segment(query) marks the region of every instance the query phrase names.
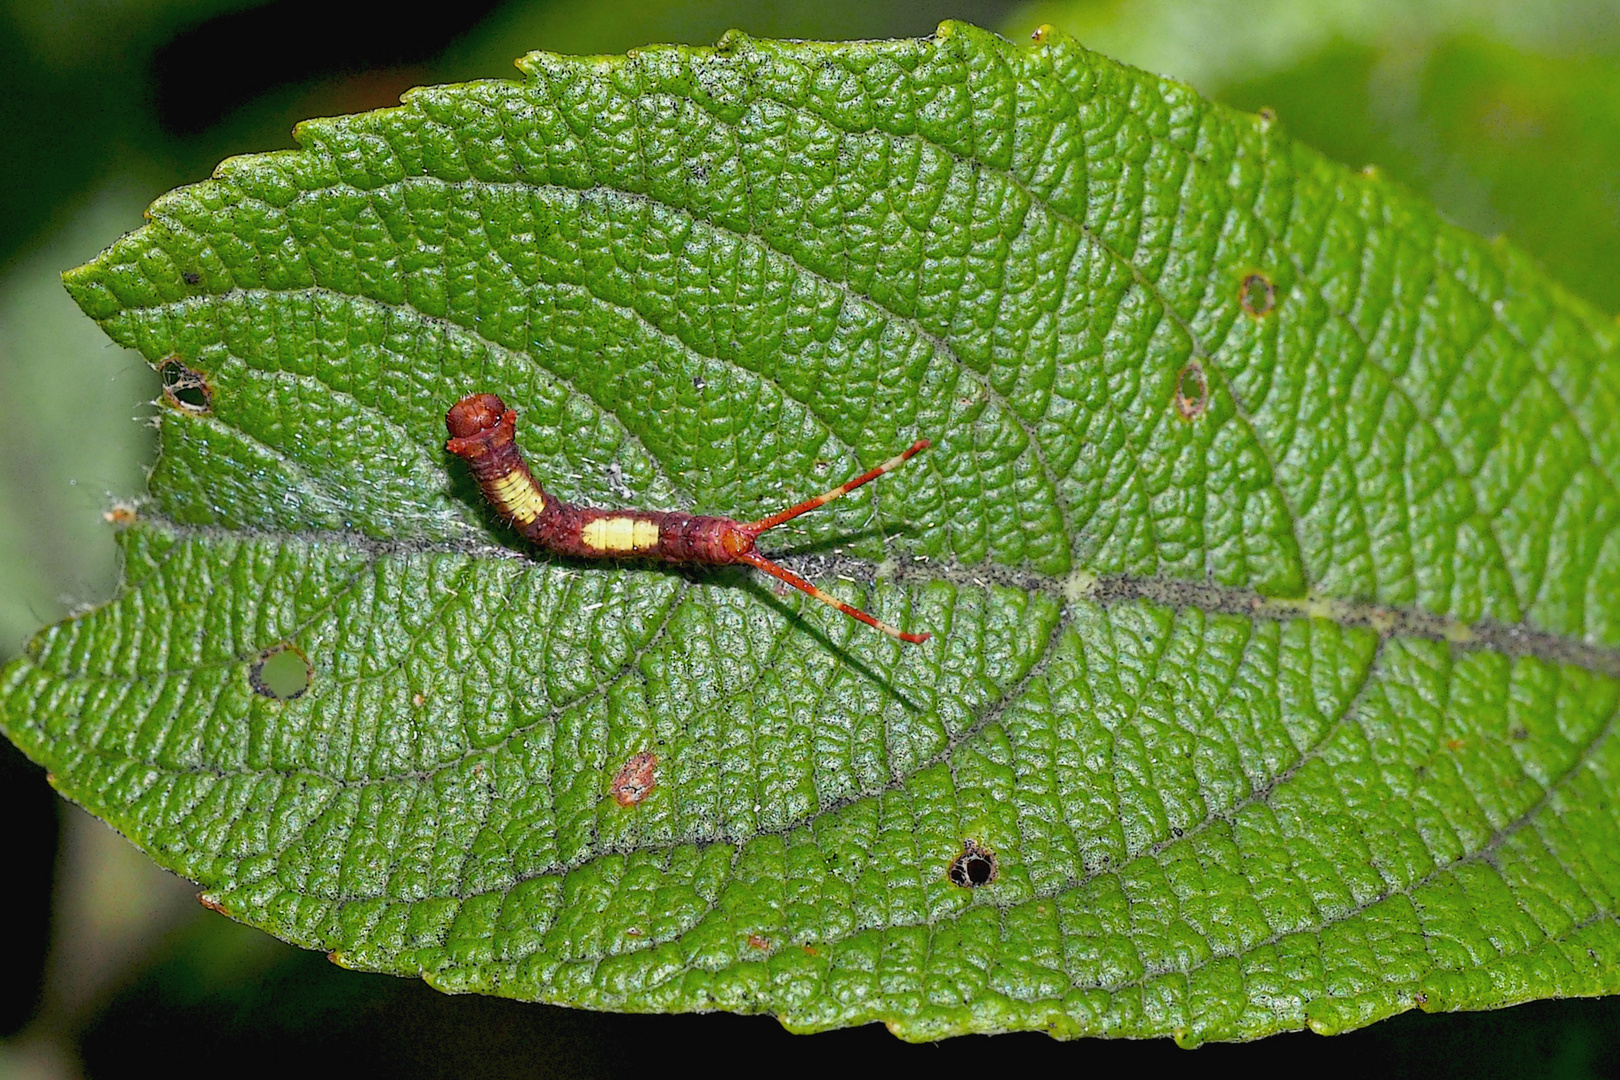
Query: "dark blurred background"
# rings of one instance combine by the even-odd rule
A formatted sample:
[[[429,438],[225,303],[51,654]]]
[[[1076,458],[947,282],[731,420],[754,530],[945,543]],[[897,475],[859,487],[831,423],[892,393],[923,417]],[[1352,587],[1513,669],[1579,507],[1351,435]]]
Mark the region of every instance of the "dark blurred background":
[[[307,0],[0,0],[0,456],[0,662],[16,655],[28,633],[112,592],[118,572],[107,513],[122,500],[139,499],[152,450],[153,375],[139,357],[113,346],[66,298],[57,276],[141,223],[141,208],[166,189],[205,178],[222,157],[290,146],[296,120],[392,105],[410,85],[515,75],[510,61],[530,49],[606,54],[657,40],[706,44],[734,25],[756,36],[851,38],[927,35],[942,18],[962,18],[1020,37],[1047,21],[1114,57],[1187,81],[1209,95],[1248,110],[1273,106],[1289,131],[1351,167],[1374,166],[1435,202],[1450,219],[1486,235],[1506,234],[1584,300],[1611,314],[1620,309],[1620,1],[1124,0],[1019,6],[1007,0],[635,0],[465,0],[438,8],[431,22],[403,22],[392,5]],[[1269,1068],[1338,1064],[1394,1075],[1620,1077],[1620,999],[1542,1002],[1491,1014],[1404,1015],[1331,1041],[1308,1033],[1184,1052],[1165,1042],[1054,1042],[1037,1034],[907,1047],[876,1027],[795,1039],[768,1017],[610,1015],[437,993],[414,981],[353,973],[201,909],[191,886],[157,869],[116,834],[53,796],[41,772],[0,741],[0,820],[7,824],[14,929],[0,974],[0,1077],[121,1076],[131,1060],[218,1069],[246,1059],[271,1068],[322,1066],[404,1076],[610,1076],[646,1072],[661,1057],[724,1072],[794,1053],[839,1072],[912,1068],[1088,1071],[1150,1066]]]

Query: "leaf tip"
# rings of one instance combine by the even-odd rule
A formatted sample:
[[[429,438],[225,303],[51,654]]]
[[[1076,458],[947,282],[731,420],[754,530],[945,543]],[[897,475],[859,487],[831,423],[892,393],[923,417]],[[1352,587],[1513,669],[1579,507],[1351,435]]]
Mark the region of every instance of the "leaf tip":
[[[64,287],[72,299],[87,316],[99,322],[112,318],[120,312],[123,306],[107,280],[104,254],[87,263],[64,272],[61,277]]]

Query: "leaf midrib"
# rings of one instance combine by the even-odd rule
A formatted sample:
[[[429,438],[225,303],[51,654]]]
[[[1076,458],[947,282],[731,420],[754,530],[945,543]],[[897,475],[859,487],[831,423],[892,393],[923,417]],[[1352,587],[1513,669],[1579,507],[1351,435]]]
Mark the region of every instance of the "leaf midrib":
[[[964,564],[951,559],[891,558],[878,562],[842,553],[832,556],[788,550],[770,552],[770,558],[792,569],[819,568],[819,576],[897,583],[916,581],[945,583],[961,588],[1001,587],[1060,600],[1065,618],[1079,600],[1107,610],[1127,603],[1141,603],[1173,611],[1190,610],[1282,623],[1311,619],[1346,628],[1371,628],[1383,640],[1403,638],[1441,642],[1463,651],[1486,651],[1567,666],[1605,677],[1620,679],[1620,651],[1582,638],[1486,618],[1470,622],[1416,608],[1308,594],[1297,600],[1268,597],[1249,588],[1163,575],[1089,574],[1077,589],[1075,574],[1056,576],[994,564]],[[475,542],[380,540],[349,531],[248,529],[182,523],[157,513],[145,513],[140,525],[180,541],[193,538],[223,542],[264,541],[352,549],[367,560],[351,573],[315,615],[325,612],[382,559],[443,555],[545,566],[555,564],[590,568],[596,564],[554,557],[512,545]],[[206,669],[209,664],[132,676],[128,681]],[[179,545],[164,552],[142,576],[157,573]],[[676,607],[687,592],[682,572],[663,570],[684,584],[670,606]],[[638,565],[634,560],[611,565]]]

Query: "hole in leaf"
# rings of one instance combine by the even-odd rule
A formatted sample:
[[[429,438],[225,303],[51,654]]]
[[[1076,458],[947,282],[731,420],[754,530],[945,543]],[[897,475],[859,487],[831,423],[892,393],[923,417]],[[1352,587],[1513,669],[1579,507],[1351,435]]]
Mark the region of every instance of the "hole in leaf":
[[[640,752],[627,759],[615,775],[610,788],[610,794],[621,807],[629,807],[643,802],[656,789],[658,758],[653,752]]]
[[[188,367],[178,356],[171,356],[160,362],[158,369],[162,384],[164,398],[171,407],[195,415],[206,415],[211,409],[212,390],[202,374]]]
[[[1269,277],[1261,273],[1251,273],[1243,279],[1240,289],[1240,303],[1244,311],[1252,317],[1261,318],[1270,313],[1275,307],[1275,289]]]
[[[949,865],[948,876],[952,883],[965,888],[977,888],[994,882],[998,867],[997,859],[994,853],[970,839],[964,842],[963,851]]]
[[[1199,361],[1195,358],[1189,361],[1182,369],[1178,377],[1175,395],[1175,406],[1182,419],[1190,422],[1203,415],[1207,408],[1208,392],[1207,381]]]
[[[249,680],[254,690],[264,696],[283,701],[295,699],[307,691],[312,677],[312,670],[308,661],[300,651],[291,645],[282,645],[261,654],[250,669]]]

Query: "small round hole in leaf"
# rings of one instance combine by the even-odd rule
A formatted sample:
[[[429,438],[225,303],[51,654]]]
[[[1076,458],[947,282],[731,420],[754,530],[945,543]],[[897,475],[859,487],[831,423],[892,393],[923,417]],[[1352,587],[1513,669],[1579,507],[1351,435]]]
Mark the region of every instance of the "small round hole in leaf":
[[[308,690],[313,671],[302,653],[289,644],[262,653],[250,668],[249,679],[254,690],[264,696],[283,701],[295,699]]]
[[[1178,377],[1175,399],[1175,406],[1182,419],[1190,422],[1203,415],[1207,409],[1208,395],[1207,379],[1198,360],[1194,358],[1183,367]]]
[[[953,884],[966,888],[976,888],[992,883],[996,876],[998,868],[997,856],[971,839],[964,842],[963,852],[950,862],[948,877]]]
[[[1275,288],[1269,277],[1262,273],[1255,272],[1244,277],[1240,289],[1240,303],[1246,313],[1255,318],[1262,318],[1270,313],[1275,307]]]
[[[158,367],[165,401],[173,408],[195,415],[206,415],[211,409],[212,390],[203,375],[186,365],[179,357],[172,356],[162,361]]]

